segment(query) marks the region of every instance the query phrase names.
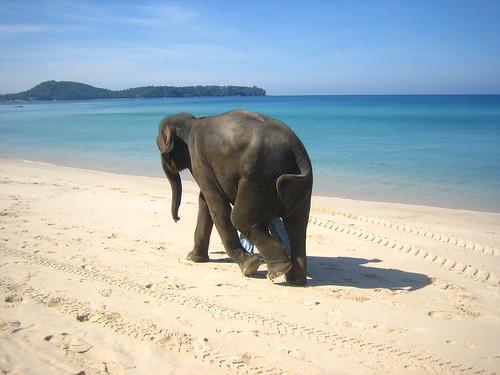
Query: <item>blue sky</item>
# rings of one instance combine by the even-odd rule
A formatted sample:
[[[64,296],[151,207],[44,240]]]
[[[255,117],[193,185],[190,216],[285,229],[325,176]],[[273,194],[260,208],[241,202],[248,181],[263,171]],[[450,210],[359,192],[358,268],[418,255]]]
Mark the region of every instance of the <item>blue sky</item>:
[[[255,85],[265,88],[270,95],[331,94],[375,94],[500,93],[500,1],[419,0],[371,1],[284,1],[87,1],[65,0],[10,1],[0,0],[0,93],[23,91],[48,79],[79,81],[106,88],[117,89],[147,85],[173,85],[218,84]]]

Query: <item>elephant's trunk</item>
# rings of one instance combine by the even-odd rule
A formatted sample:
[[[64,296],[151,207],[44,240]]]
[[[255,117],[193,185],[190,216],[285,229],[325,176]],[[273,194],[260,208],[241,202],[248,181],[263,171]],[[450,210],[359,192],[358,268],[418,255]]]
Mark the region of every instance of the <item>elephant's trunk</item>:
[[[172,192],[171,209],[171,214],[174,221],[176,222],[180,219],[178,213],[181,201],[182,195],[182,185],[180,175],[179,173],[172,173],[167,167],[166,163],[162,158],[162,164],[163,168],[171,187]]]

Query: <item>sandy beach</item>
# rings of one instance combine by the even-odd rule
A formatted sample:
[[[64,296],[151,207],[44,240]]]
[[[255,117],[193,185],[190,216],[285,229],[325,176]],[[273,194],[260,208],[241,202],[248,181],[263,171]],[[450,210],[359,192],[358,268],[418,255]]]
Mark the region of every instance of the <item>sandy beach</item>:
[[[191,247],[196,218],[198,189],[194,182],[184,181],[179,223],[174,223],[170,216],[170,188],[166,179],[118,175],[31,162],[0,159],[0,256],[0,368],[3,374],[416,374],[488,374],[500,372],[500,215],[485,213],[321,197],[314,197],[308,230],[308,255],[310,279],[305,289],[269,282],[264,264],[255,278],[243,278],[237,265],[227,257],[215,229],[212,235],[209,263],[197,264],[184,260]]]

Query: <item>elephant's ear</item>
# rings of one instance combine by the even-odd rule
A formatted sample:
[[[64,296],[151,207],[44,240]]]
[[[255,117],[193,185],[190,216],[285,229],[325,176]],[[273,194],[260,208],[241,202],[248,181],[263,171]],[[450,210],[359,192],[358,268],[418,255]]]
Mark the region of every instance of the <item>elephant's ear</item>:
[[[174,146],[174,136],[175,130],[171,127],[167,126],[161,130],[159,135],[158,136],[157,140],[157,144],[161,154],[167,154],[171,152]]]

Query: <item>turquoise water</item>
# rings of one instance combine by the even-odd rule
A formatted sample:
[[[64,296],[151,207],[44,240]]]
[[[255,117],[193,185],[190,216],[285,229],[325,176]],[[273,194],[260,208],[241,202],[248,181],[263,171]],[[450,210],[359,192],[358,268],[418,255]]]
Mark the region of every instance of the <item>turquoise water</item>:
[[[120,173],[154,176],[162,176],[155,140],[158,122],[166,115],[179,112],[189,112],[197,116],[211,115],[238,108],[261,112],[284,121],[296,132],[303,141],[311,157],[315,174],[315,194],[328,195],[359,199],[422,204],[434,206],[500,212],[500,96],[295,96],[215,98],[179,98],[132,100],[111,100],[22,103],[23,107],[7,104],[0,105],[0,157],[33,160]]]

